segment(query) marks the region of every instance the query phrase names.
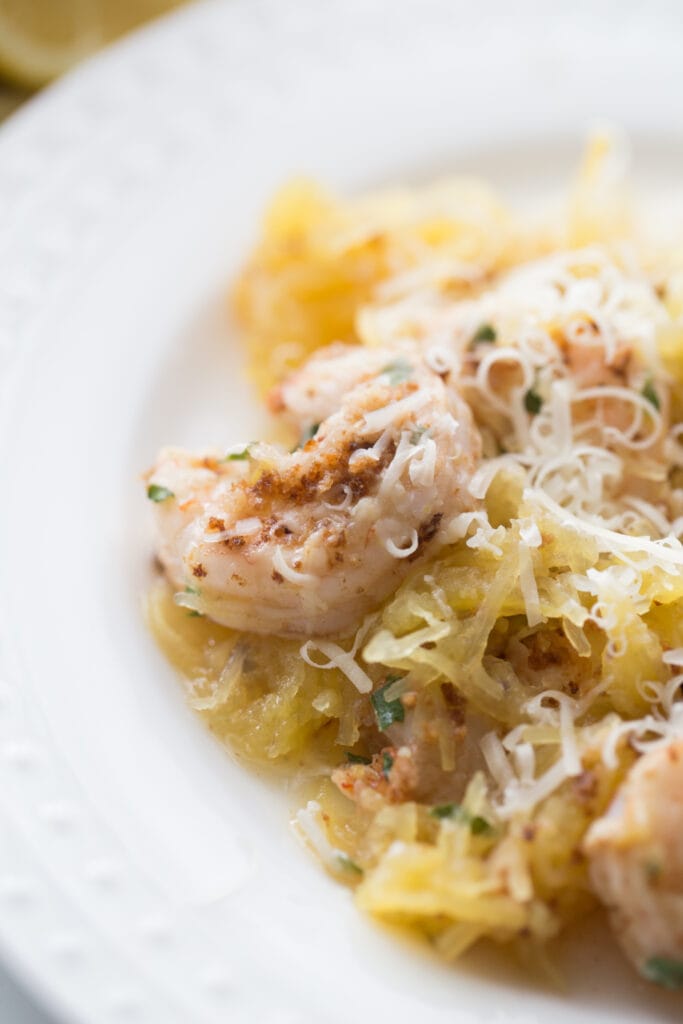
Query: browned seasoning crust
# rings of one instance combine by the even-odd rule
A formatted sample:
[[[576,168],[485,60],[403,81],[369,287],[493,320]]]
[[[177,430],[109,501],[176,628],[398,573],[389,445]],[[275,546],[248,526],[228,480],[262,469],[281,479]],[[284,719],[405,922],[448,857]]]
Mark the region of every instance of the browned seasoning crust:
[[[359,460],[358,469],[349,465],[350,457],[364,447],[357,441],[350,441],[338,449],[322,450],[313,463],[303,473],[296,463],[283,470],[265,470],[254,483],[242,482],[241,489],[247,506],[266,514],[277,504],[283,503],[294,506],[298,506],[315,501],[330,494],[335,488],[340,490],[345,486],[349,487],[354,501],[369,493],[393,458],[396,447],[394,442],[389,444],[379,459]],[[317,440],[313,439],[305,447],[315,446]]]
[[[365,805],[371,804],[374,793],[391,803],[403,803],[415,794],[418,782],[418,772],[413,752],[409,748],[388,746],[380,752],[373,755],[370,764],[354,764],[342,765],[333,771],[332,780],[342,792],[351,799]]]
[[[296,508],[328,499],[332,505],[338,503],[347,487],[354,502],[371,493],[378,487],[383,473],[395,455],[396,445],[391,441],[378,458],[357,459],[350,465],[351,455],[365,449],[358,441],[350,441],[336,450],[327,450],[321,445],[312,464],[308,462],[304,470],[295,460],[283,469],[266,469],[254,480],[241,481],[236,490],[236,501],[261,519],[261,527],[256,533],[245,536],[238,534],[226,537],[221,543],[227,549],[246,548],[264,543],[276,537],[280,543],[297,543],[298,537],[281,519],[282,507]],[[346,533],[331,509],[330,515],[319,518],[316,529],[322,532],[330,568],[346,560],[343,552],[346,542]],[[441,515],[424,524],[423,534],[430,540],[438,527]],[[223,519],[212,518],[212,531],[217,532],[225,528]],[[283,583],[282,574],[274,570],[271,577],[275,583]],[[307,452],[316,451],[316,438],[306,444]]]

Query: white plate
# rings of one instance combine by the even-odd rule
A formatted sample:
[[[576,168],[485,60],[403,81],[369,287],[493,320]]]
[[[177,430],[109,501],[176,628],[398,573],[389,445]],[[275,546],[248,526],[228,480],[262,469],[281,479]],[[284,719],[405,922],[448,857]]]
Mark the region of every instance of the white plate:
[[[138,477],[162,441],[195,444],[252,436],[258,417],[241,375],[240,351],[225,318],[225,286],[253,237],[260,209],[271,190],[292,172],[305,171],[343,189],[476,168],[520,194],[540,189],[569,166],[593,117],[611,117],[630,132],[643,174],[663,188],[683,169],[680,100],[683,83],[677,5],[621,5],[614,24],[607,8],[573,4],[553,19],[546,4],[496,3],[239,0],[189,9],[92,61],[32,105],[0,132],[0,938],[5,956],[36,992],[68,1020],[87,1022],[346,1024],[380,1013],[395,1023],[482,1022],[674,1021],[681,1003],[634,980],[604,937],[576,944],[570,960],[571,997],[540,991],[482,953],[451,969],[357,915],[348,892],[327,879],[291,837],[286,799],[218,748],[184,706],[179,686],[145,631],[139,610],[151,555],[146,508]]]

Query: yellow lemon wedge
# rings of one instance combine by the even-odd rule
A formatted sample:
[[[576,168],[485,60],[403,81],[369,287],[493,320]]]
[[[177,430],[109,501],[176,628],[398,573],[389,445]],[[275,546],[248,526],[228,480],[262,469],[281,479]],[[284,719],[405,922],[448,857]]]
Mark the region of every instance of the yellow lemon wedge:
[[[150,18],[179,5],[184,0],[0,0],[0,77],[17,86],[34,89],[57,77],[100,46]]]
[[[58,76],[101,44],[104,40],[98,28],[95,5],[87,0],[61,0],[57,3],[52,0],[0,0],[0,74],[14,84],[30,88],[37,87]]]

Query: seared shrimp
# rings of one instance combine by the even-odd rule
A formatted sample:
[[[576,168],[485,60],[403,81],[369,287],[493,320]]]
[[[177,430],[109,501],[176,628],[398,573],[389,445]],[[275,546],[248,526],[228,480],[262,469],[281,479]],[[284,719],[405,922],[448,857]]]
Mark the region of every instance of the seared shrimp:
[[[592,825],[583,846],[589,858],[591,882],[596,893],[609,909],[614,931],[630,959],[645,976],[665,984],[683,986],[683,740],[677,740],[643,755],[630,773],[607,814]]]
[[[374,349],[337,343],[316,351],[305,363],[269,392],[267,402],[269,409],[302,434],[311,431],[340,408],[345,395],[365,379],[371,379],[384,371],[387,377],[401,376],[402,350],[405,346],[397,345],[389,354],[385,348]],[[414,346],[408,346],[407,351],[410,355],[414,350]]]
[[[446,541],[448,524],[456,514],[474,506],[467,488],[479,456],[479,439],[468,408],[455,389],[425,364],[417,347],[403,346],[399,361],[394,349],[356,361],[355,381],[348,378],[349,349],[336,346],[327,357],[326,370],[338,361],[346,386],[310,441],[292,454],[267,444],[256,444],[225,459],[212,454],[198,457],[178,450],[164,450],[147,479],[158,497],[171,493],[156,504],[159,556],[171,581],[178,589],[189,588],[187,603],[216,621],[233,628],[286,635],[316,635],[349,630],[398,586],[414,563]]]

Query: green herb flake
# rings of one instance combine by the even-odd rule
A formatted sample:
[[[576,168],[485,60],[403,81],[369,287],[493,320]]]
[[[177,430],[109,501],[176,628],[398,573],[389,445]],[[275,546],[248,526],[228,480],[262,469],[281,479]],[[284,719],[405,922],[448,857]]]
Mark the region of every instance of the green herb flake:
[[[489,822],[484,818],[478,815],[472,815],[464,808],[461,805],[452,803],[442,805],[438,805],[431,808],[429,812],[430,816],[440,820],[451,820],[460,823],[469,825],[470,830],[473,835],[487,835],[492,833],[493,829]]]
[[[363,869],[345,853],[338,852],[336,855],[336,859],[339,866],[342,870],[356,876],[362,876],[364,873]]]
[[[147,497],[151,500],[157,503],[160,503],[175,497],[175,494],[169,489],[163,486],[155,484],[149,484],[147,491]]]
[[[646,880],[650,885],[655,885],[658,881],[662,872],[662,867],[660,863],[653,860],[645,862],[644,869]]]
[[[313,423],[303,432],[298,443],[291,449],[292,453],[297,451],[304,447],[311,439],[315,437],[320,428],[321,423]]]
[[[224,462],[235,461],[241,461],[250,458],[250,450],[253,442],[250,442],[243,450],[229,454],[225,457]]]
[[[536,390],[533,388],[528,389],[524,396],[524,404],[526,411],[533,415],[537,415],[539,412],[543,404],[543,400]]]
[[[301,442],[302,445],[306,443],[310,440],[316,435],[320,428],[320,423],[312,423],[303,434]]]
[[[400,722],[404,720],[405,712],[402,702],[399,697],[398,699],[387,701],[384,695],[387,689],[395,682],[402,677],[398,676],[389,676],[383,686],[371,694],[371,702],[373,706],[378,727],[383,731],[395,722]]]
[[[382,755],[382,771],[384,776],[388,779],[389,775],[394,763],[394,759],[392,755],[386,752]]]
[[[661,404],[659,396],[654,386],[652,378],[648,378],[643,388],[641,393],[646,400],[650,402],[655,409],[659,411],[661,407]]]
[[[472,344],[485,343],[491,343],[496,341],[497,335],[496,331],[492,325],[488,323],[482,323],[473,336],[471,342]]]
[[[471,818],[469,824],[471,833],[474,835],[488,835],[492,833],[493,829],[489,822],[483,817],[477,815],[472,817]]]
[[[667,957],[654,956],[645,962],[641,969],[641,974],[648,980],[665,988],[673,990],[683,988],[683,962]]]
[[[430,816],[440,820],[447,819],[454,819],[462,810],[459,805],[452,803],[442,805],[438,805],[431,808],[429,812]]]
[[[191,594],[197,596],[200,594],[200,588],[190,585],[186,585],[184,589],[184,593]]]
[[[388,377],[388,381],[391,386],[395,386],[409,379],[413,374],[413,368],[406,360],[398,359],[385,366],[381,371],[381,375]]]
[[[348,751],[346,754],[347,761],[351,764],[358,764],[367,765],[371,764],[372,760],[371,758]]]
[[[203,617],[202,613],[196,610],[191,610],[187,612],[187,617],[195,618],[196,617]]]
[[[417,445],[421,438],[428,432],[428,428],[420,425],[417,425],[415,429],[411,432],[410,439],[410,443],[413,445]]]

